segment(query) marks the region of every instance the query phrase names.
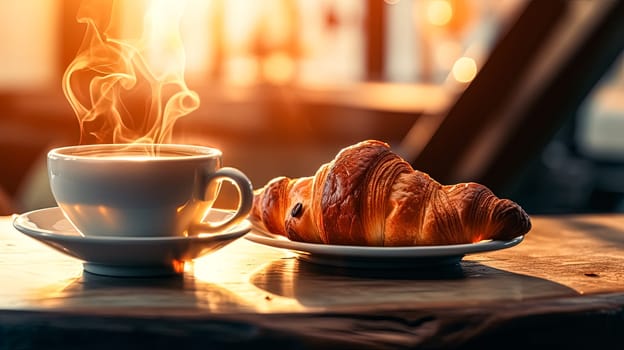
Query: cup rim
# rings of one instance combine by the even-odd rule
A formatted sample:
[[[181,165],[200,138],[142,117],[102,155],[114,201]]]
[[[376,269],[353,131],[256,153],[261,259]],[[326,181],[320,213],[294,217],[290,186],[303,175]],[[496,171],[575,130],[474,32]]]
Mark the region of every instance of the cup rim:
[[[165,144],[143,143],[117,143],[113,144],[110,143],[106,144],[96,144],[74,145],[59,147],[51,149],[47,155],[48,159],[54,160],[58,160],[105,161],[139,162],[160,161],[166,160],[169,161],[181,161],[195,159],[213,158],[222,156],[222,151],[216,148],[205,146],[186,144],[177,144],[173,143]],[[104,150],[136,149],[138,148],[143,149],[153,147],[157,147],[162,151],[174,151],[176,150],[191,153],[178,156],[162,157],[144,157],[140,158],[126,157],[98,157],[91,154],[77,154],[72,152],[86,152],[98,150]]]

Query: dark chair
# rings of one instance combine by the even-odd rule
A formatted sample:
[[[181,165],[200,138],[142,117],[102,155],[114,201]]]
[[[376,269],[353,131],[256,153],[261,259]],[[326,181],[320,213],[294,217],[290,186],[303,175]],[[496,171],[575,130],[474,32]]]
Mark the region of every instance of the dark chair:
[[[482,183],[499,193],[509,193],[539,154],[563,125],[573,120],[580,105],[624,49],[624,1],[579,1],[557,0],[553,1],[529,1],[515,21],[497,43],[477,76],[444,115],[422,117],[408,133],[399,148],[415,168],[425,171],[442,183],[473,181]]]

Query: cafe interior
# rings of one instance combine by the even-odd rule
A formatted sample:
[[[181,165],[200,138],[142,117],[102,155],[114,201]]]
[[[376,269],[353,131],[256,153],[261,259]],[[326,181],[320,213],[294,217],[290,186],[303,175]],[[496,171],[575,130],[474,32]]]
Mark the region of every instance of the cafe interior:
[[[514,348],[619,349],[624,341],[624,0],[81,0],[0,0],[0,339],[0,349],[203,349],[207,348],[352,349],[486,349]],[[223,151],[223,165],[242,170],[257,190],[278,176],[309,177],[348,146],[378,139],[390,147],[372,141],[375,151],[347,159],[356,171],[333,171],[334,179],[326,180],[321,198],[290,193],[282,204],[270,190],[261,195],[275,208],[258,210],[247,181],[238,187],[224,182],[213,208],[197,206],[196,196],[210,197],[210,169],[179,166],[192,157],[157,157],[124,153],[119,158],[91,158],[57,150],[60,146],[114,143],[135,151],[137,143],[211,146]],[[158,200],[159,188],[192,192],[170,211],[180,221],[202,214],[198,222],[167,227],[168,214],[147,207]],[[210,231],[210,214],[226,215],[247,210],[231,228]],[[66,190],[80,200],[68,204],[54,199],[50,187],[68,178]],[[75,167],[47,178],[49,169],[66,160]],[[118,232],[100,234],[100,227],[122,227]],[[393,155],[448,187],[440,186]],[[384,241],[362,242],[371,233]],[[177,145],[164,149],[208,149]],[[317,235],[308,240],[300,238],[311,231]]]
[[[142,38],[157,48],[137,48],[146,63],[164,72],[173,64],[179,84],[190,91],[191,107],[155,120],[144,111],[151,97],[137,92],[119,103],[127,116],[87,119],[77,109],[81,81],[68,79],[82,54],[98,54],[84,49],[103,35],[130,39],[143,27],[144,1],[121,2],[95,15],[92,24],[81,20],[83,1],[73,0],[0,1],[0,216],[53,206],[46,171],[46,153],[53,147],[76,144],[134,142],[148,134],[152,141],[213,146],[224,151],[224,164],[243,170],[257,189],[276,176],[308,177],[344,147],[369,138],[384,141],[413,166],[444,184],[472,181],[484,184],[502,197],[512,198],[530,214],[624,212],[624,63],[621,1],[433,0],[188,0],[180,10],[180,23],[172,23],[170,13],[154,12],[151,25],[165,37]],[[225,187],[217,204],[227,208],[236,192]],[[183,55],[167,55],[171,46]]]

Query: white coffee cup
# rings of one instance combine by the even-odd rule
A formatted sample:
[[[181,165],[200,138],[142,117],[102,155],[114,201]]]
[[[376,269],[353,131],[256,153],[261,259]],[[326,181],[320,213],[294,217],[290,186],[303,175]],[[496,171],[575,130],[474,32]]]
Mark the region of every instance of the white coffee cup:
[[[200,146],[172,144],[100,144],[63,147],[51,150],[48,154],[48,173],[54,198],[68,220],[85,236],[148,237],[181,236],[223,231],[244,220],[250,211],[253,203],[253,190],[249,179],[239,170],[222,166],[222,152],[218,149]],[[209,222],[204,219],[217,197],[223,180],[231,181],[239,191],[239,205],[230,217],[220,222]]]

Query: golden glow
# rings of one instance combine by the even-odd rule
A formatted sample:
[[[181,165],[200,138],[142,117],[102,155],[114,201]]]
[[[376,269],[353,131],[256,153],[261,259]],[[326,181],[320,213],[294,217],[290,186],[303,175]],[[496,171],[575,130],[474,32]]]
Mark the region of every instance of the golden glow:
[[[153,143],[166,143],[171,141],[172,128],[176,120],[199,108],[199,96],[193,91],[189,90],[184,81],[185,55],[179,30],[180,20],[185,5],[184,1],[155,0],[135,1],[116,1],[112,3],[93,0],[83,1],[77,16],[78,22],[87,24],[84,40],[76,56],[67,69],[63,78],[63,90],[80,122],[82,141],[101,143],[105,142],[122,143],[138,142]]]
[[[177,273],[183,273],[185,270],[185,261],[179,260],[173,260],[172,263],[173,268],[176,274]]]
[[[198,287],[196,295],[199,307],[214,310],[218,310],[232,302],[258,312],[264,312],[280,310],[303,310],[307,309],[293,295],[294,284],[292,270],[284,269],[270,270],[270,273],[266,273],[268,266],[275,262],[279,264],[291,264],[295,262],[294,258],[289,258],[284,251],[256,246],[252,243],[244,239],[239,239],[220,249],[195,260],[186,266],[186,274],[193,274],[195,282],[202,285],[214,285],[222,288],[222,293],[212,300]],[[276,277],[280,280],[284,279],[279,288],[287,293],[276,293],[260,287],[253,283],[254,277],[259,275],[261,280],[264,276]],[[268,280],[276,280],[272,278]]]
[[[118,219],[117,215],[115,215],[115,210],[103,205],[98,205],[97,207],[97,211],[100,215],[99,214],[100,220],[101,220],[105,222],[109,225],[115,225]]]
[[[459,82],[463,83],[467,83],[473,80],[477,73],[477,67],[476,63],[473,58],[467,57],[460,57],[454,64],[452,70],[453,77]]]
[[[453,8],[448,0],[433,0],[428,3],[426,10],[426,17],[429,23],[434,25],[441,26],[447,25],[450,21],[453,15]]]
[[[254,34],[254,30],[256,30],[258,14],[262,12],[262,6],[264,2],[259,1],[237,0],[222,1],[223,31],[225,48],[230,56],[244,55],[248,53]]]
[[[84,214],[83,213],[83,206],[79,204],[74,204],[76,205],[72,205],[68,206],[70,210],[71,210],[80,215]]]
[[[477,236],[473,237],[473,238],[471,242],[472,243],[478,243],[482,241],[482,234],[478,234]]]
[[[264,77],[268,82],[276,84],[285,84],[293,78],[295,71],[295,65],[293,59],[283,52],[277,52],[272,54],[263,61],[262,68]]]
[[[258,81],[258,75],[259,65],[257,59],[251,56],[240,56],[229,60],[226,67],[227,71],[226,79],[229,84],[237,86],[248,86],[252,85]]]
[[[98,205],[100,206],[97,206],[97,211],[102,215],[107,216],[109,211],[109,210],[106,206],[102,205]]]

